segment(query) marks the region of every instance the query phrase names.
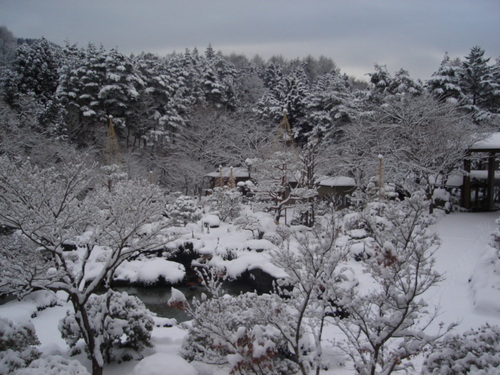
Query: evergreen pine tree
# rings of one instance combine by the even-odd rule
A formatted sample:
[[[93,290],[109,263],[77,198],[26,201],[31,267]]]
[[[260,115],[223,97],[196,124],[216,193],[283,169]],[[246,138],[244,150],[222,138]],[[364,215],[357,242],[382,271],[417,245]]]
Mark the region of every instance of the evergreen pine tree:
[[[464,97],[460,86],[461,64],[459,59],[451,60],[448,54],[446,53],[437,72],[433,73],[431,78],[427,82],[428,90],[436,97],[441,100],[453,99],[459,101]]]
[[[490,83],[492,80],[492,69],[488,66],[489,58],[484,57],[485,50],[478,46],[474,46],[471,50],[468,56],[466,56],[462,64],[461,81],[461,87],[468,100],[470,105],[474,107],[483,105],[487,99],[489,93]]]

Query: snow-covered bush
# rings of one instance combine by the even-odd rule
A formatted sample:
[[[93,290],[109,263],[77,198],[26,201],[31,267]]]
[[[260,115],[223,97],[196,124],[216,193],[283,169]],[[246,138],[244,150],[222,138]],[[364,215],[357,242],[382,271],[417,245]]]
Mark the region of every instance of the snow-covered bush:
[[[340,301],[348,315],[343,319],[337,319],[337,325],[346,337],[341,347],[353,362],[358,374],[363,375],[379,373],[388,375],[397,371],[410,371],[413,367],[411,358],[419,354],[454,327],[453,323],[442,332],[428,334],[423,331],[437,317],[437,309],[433,311],[421,297],[427,290],[441,281],[443,277],[434,270],[434,261],[433,255],[439,244],[439,238],[427,228],[432,222],[432,217],[427,214],[429,203],[422,194],[417,194],[400,202],[396,201],[378,202],[375,206],[367,205],[363,215],[370,237],[364,243],[372,256],[363,260],[365,274],[371,277],[371,288],[363,288],[363,284],[346,290]]]
[[[214,213],[218,214],[219,218],[223,221],[235,219],[238,216],[241,209],[242,195],[236,188],[232,189],[227,186],[222,187],[215,187],[212,192],[212,194],[208,197],[207,202],[210,208]]]
[[[263,234],[263,239],[267,240],[273,244],[277,246],[281,246],[283,242],[283,238],[278,234],[274,232],[267,232]]]
[[[254,239],[259,239],[261,236],[263,232],[262,231],[262,227],[258,218],[254,216],[244,215],[246,216],[241,216],[237,218],[234,220],[234,224],[237,225],[240,229],[247,230],[251,231]]]
[[[500,365],[500,327],[487,324],[476,329],[469,330],[462,334],[451,335],[445,338],[427,357],[424,363],[422,374],[427,375],[464,375],[468,374],[481,375],[495,375],[499,373]]]
[[[166,205],[166,212],[168,217],[172,219],[174,225],[181,225],[185,226],[188,222],[195,222],[199,220],[202,216],[202,212],[198,206],[198,202],[195,198],[183,195],[181,195],[171,204]]]
[[[433,193],[432,197],[432,201],[435,207],[443,208],[446,212],[450,212],[451,210],[451,195],[446,189],[442,188],[436,188]]]
[[[207,228],[218,228],[220,225],[220,217],[214,214],[205,214],[201,219],[201,221],[204,227]]]
[[[89,375],[89,373],[85,367],[78,361],[69,359],[58,355],[54,355],[38,359],[32,362],[27,368],[21,369],[15,372],[14,375]]]
[[[30,323],[26,322],[22,324],[15,324],[8,319],[0,318],[0,374],[9,374],[17,369],[25,367],[40,356],[40,352],[33,346],[40,344],[35,332],[34,326]]]
[[[344,270],[339,267],[340,263],[344,260],[347,254],[346,248],[342,244],[338,244],[339,229],[336,215],[331,215],[328,220],[317,221],[314,227],[310,230],[297,230],[289,234],[289,238],[282,246],[271,253],[272,263],[284,271],[287,276],[282,279],[277,280],[277,287],[275,292],[283,303],[283,307],[287,312],[288,324],[282,328],[278,322],[276,325],[287,339],[292,357],[303,375],[319,372],[325,365],[322,347],[323,329],[327,323],[326,318],[330,316],[340,316],[344,313],[342,306],[337,303],[344,287],[350,287],[354,284],[344,275]],[[308,332],[307,336],[303,336],[303,332]]]
[[[286,338],[281,328],[289,333],[293,328],[287,323],[291,320],[281,299],[275,295],[258,295],[254,293],[246,293],[235,297],[219,294],[209,299],[205,298],[201,301],[194,301],[193,305],[189,310],[194,319],[182,348],[182,355],[190,361],[196,360],[208,363],[229,363],[231,367],[231,374],[247,373],[283,375],[294,373],[298,370],[297,365],[292,361]]]
[[[88,315],[93,322],[94,333],[99,343],[105,362],[124,361],[139,357],[139,352],[147,347],[151,347],[151,332],[154,326],[154,321],[150,311],[145,307],[144,303],[134,296],[130,296],[126,293],[110,291],[103,295],[92,295],[87,303]],[[75,314],[68,311],[66,317],[61,320],[59,327],[63,337],[72,349],[72,354],[77,354],[82,351],[82,335],[76,320]]]

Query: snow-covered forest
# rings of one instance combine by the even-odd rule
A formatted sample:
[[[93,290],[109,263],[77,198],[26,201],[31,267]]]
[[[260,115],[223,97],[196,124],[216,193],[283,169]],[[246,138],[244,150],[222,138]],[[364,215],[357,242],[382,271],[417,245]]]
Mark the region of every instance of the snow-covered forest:
[[[212,46],[161,56],[146,53],[129,56],[97,46],[57,45],[45,39],[18,39],[2,25],[0,39],[0,374],[164,374],[167,368],[178,375],[257,374],[496,374],[500,365],[500,289],[500,222],[482,229],[477,271],[469,269],[463,289],[471,288],[475,308],[486,317],[461,328],[458,320],[442,321],[436,294],[440,285],[451,286],[440,245],[448,218],[468,214],[460,206],[460,188],[447,182],[462,174],[468,147],[500,129],[500,60],[493,61],[480,46],[473,46],[467,56],[447,56],[426,81],[415,80],[403,69],[393,73],[377,64],[364,81],[345,75],[332,59],[322,56],[287,60],[279,56],[268,59],[218,53]],[[163,303],[188,315],[186,322],[152,312],[143,300],[119,289],[120,284],[168,288],[170,295]],[[180,291],[185,287],[202,292],[195,299]],[[228,292],[228,284],[238,285],[242,293]]]

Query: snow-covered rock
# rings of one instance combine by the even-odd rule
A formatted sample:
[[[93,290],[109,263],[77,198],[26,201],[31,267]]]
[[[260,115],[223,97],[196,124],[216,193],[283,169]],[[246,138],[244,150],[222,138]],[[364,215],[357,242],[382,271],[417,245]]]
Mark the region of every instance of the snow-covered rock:
[[[211,228],[218,228],[220,225],[220,220],[218,216],[216,215],[211,214],[207,214],[202,217],[202,222],[205,226],[209,226]]]
[[[268,240],[264,239],[253,239],[245,242],[243,246],[243,249],[247,250],[251,250],[259,252],[272,250],[276,248],[276,246]]]
[[[150,259],[144,258],[140,260],[125,261],[119,266],[115,273],[115,280],[124,280],[133,283],[152,284],[158,281],[161,276],[167,282],[174,284],[182,280],[185,275],[185,267],[181,264],[161,258],[152,258]]]

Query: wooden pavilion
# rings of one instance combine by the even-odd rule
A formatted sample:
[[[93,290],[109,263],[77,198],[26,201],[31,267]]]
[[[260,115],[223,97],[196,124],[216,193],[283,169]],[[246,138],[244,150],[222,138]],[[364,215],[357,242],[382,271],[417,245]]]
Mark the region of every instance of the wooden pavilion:
[[[467,209],[474,210],[495,210],[500,208],[500,175],[499,166],[500,142],[500,133],[492,133],[486,138],[475,143],[469,149],[466,157],[464,161],[464,169],[467,173],[463,176],[462,195],[462,206]]]

